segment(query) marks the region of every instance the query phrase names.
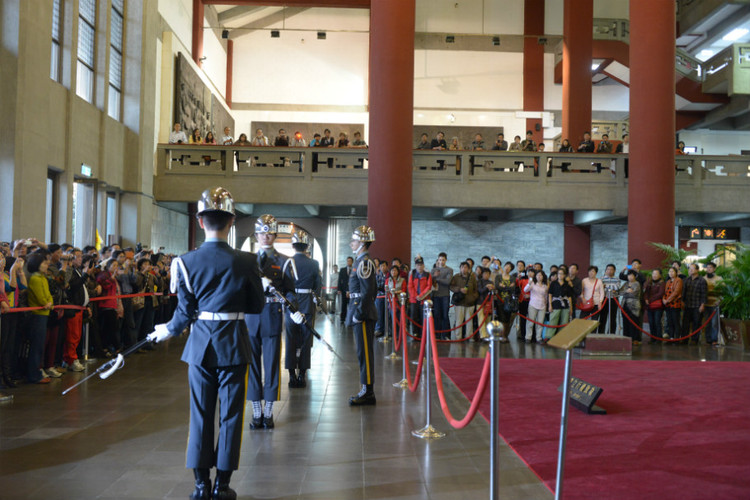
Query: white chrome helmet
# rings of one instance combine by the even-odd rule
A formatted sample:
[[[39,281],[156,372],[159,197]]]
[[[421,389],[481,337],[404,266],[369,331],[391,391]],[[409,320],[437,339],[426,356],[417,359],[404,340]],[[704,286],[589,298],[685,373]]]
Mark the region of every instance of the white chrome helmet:
[[[291,239],[293,244],[300,244],[309,245],[310,241],[310,236],[308,232],[302,229],[295,226],[292,235]]]
[[[197,203],[197,215],[201,215],[207,212],[224,212],[235,216],[234,202],[231,193],[226,189],[217,186],[208,189],[203,192],[200,199]]]
[[[278,224],[276,218],[272,215],[268,214],[264,214],[257,219],[255,223],[255,233],[267,233],[276,234]]]
[[[375,242],[375,235],[374,231],[371,227],[366,225],[363,225],[356,228],[353,233],[351,239],[356,241],[365,242]]]

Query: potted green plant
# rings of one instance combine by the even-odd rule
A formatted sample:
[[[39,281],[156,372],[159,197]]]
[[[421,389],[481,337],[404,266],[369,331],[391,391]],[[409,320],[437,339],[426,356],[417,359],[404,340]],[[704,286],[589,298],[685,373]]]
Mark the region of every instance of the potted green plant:
[[[717,291],[721,297],[720,305],[722,330],[725,340],[728,344],[743,345],[745,350],[750,350],[750,247],[738,243],[736,248],[726,248],[725,251],[734,254],[735,259],[728,264],[721,274],[723,279],[717,286]]]

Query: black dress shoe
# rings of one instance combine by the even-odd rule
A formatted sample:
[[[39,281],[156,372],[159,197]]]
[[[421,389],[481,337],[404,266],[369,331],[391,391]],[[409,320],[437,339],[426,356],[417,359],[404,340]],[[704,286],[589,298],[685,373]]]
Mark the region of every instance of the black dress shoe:
[[[263,417],[263,427],[266,429],[272,429],[276,426],[274,424],[273,416],[269,416],[271,417]]]
[[[298,378],[291,378],[291,376],[288,383],[288,387],[291,388],[297,388],[302,387],[298,384],[300,384],[300,382]]]
[[[195,489],[190,496],[190,500],[211,500],[211,484],[210,479],[208,482],[196,481],[195,485]]]
[[[13,388],[17,388],[18,386],[14,380],[9,376],[4,376],[3,379],[3,384],[4,384],[6,388],[12,389]]]
[[[236,500],[237,496],[236,492],[227,485],[221,485],[217,484],[214,488],[212,494],[211,499],[216,500]]]
[[[374,392],[367,392],[361,395],[358,394],[351,397],[349,401],[350,406],[355,406],[376,405],[376,398]]]
[[[262,429],[263,427],[263,417],[259,417],[257,418],[253,417],[251,422],[250,425],[250,429],[253,430]]]
[[[297,387],[300,388],[305,388],[306,386],[306,377],[304,373],[303,372],[297,379]]]

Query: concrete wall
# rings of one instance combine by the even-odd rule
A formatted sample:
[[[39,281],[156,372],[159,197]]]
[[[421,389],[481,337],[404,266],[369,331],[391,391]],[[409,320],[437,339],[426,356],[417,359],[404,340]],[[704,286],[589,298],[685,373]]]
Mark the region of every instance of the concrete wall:
[[[188,251],[188,215],[156,205],[153,206],[153,217],[149,244],[152,248],[157,249],[161,247],[165,247],[165,252],[179,255]]]

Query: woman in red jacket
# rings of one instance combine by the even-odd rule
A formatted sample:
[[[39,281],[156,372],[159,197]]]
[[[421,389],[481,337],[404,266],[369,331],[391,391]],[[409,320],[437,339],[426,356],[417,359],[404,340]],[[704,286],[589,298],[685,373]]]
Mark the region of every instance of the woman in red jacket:
[[[431,274],[425,271],[424,259],[418,254],[415,259],[415,269],[410,272],[408,280],[408,285],[410,308],[410,316],[412,320],[412,332],[415,337],[421,337],[423,311],[422,309],[423,301],[428,298],[432,290],[432,281]]]
[[[119,331],[117,317],[118,302],[117,295],[117,283],[115,276],[119,265],[116,259],[110,259],[103,263],[103,271],[98,274],[96,279],[102,290],[101,297],[108,297],[98,302],[98,316],[101,339],[105,347],[105,355],[110,358],[120,347]]]

